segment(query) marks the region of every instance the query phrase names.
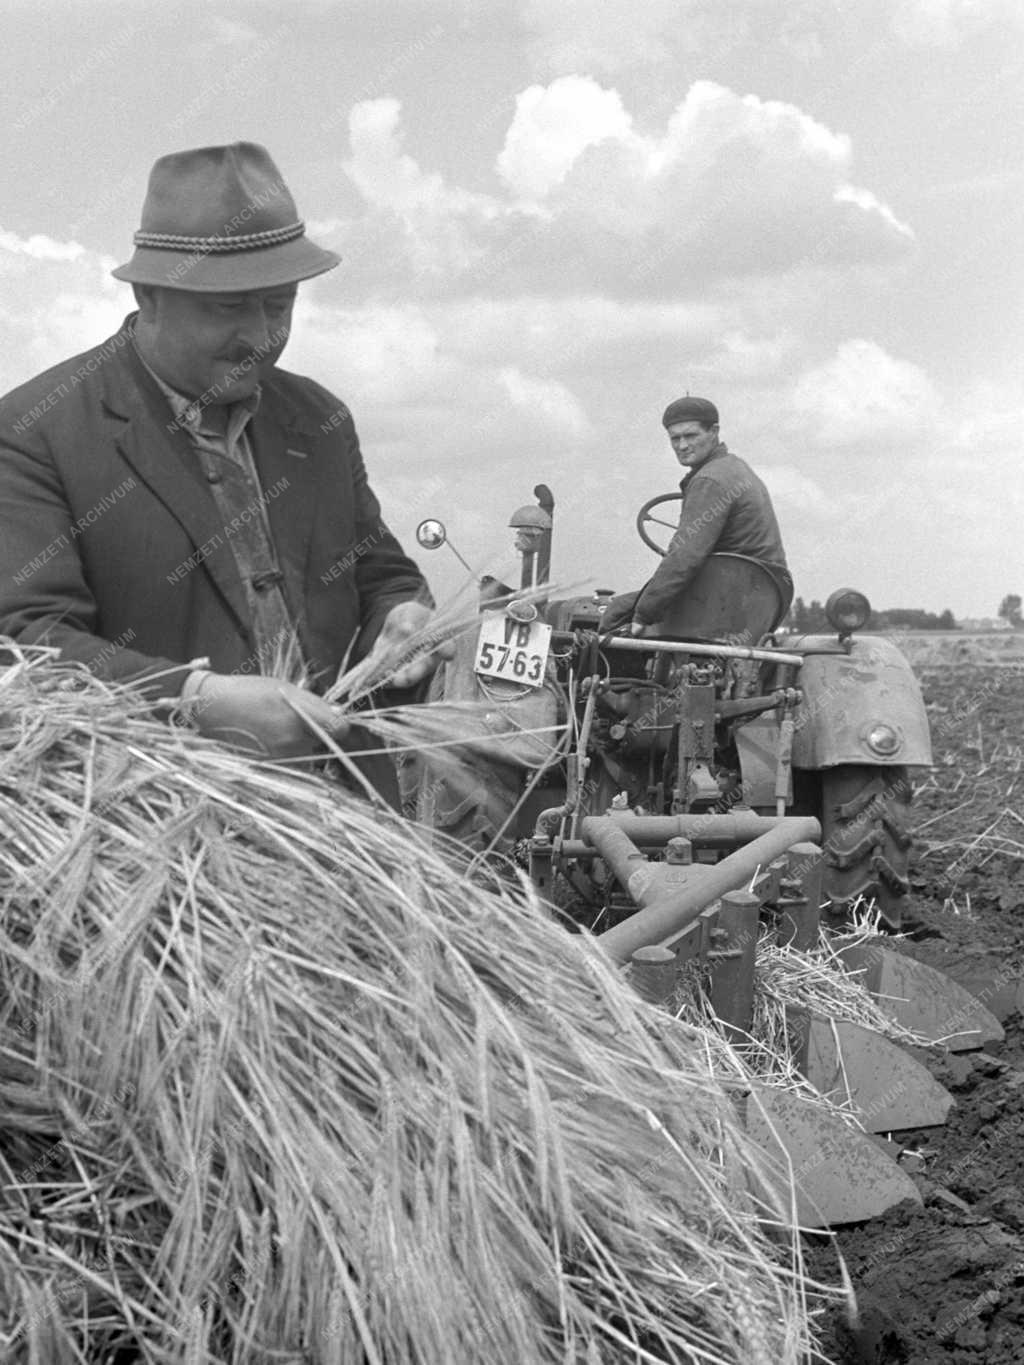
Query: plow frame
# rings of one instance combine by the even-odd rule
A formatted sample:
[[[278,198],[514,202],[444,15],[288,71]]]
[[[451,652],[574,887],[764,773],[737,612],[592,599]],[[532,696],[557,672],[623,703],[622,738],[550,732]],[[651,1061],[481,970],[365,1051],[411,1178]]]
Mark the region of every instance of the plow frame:
[[[595,937],[602,951],[627,971],[638,992],[652,1003],[665,1003],[675,992],[678,973],[696,961],[710,972],[711,1004],[730,1032],[741,1037],[752,1028],[756,947],[762,913],[770,905],[778,941],[808,948],[817,944],[820,924],[822,852],[815,842],[821,827],[811,818],[746,815],[691,815],[652,817],[615,812],[583,818],[579,841],[536,836],[531,844],[531,879],[542,898],[550,886],[552,865],[565,858],[603,859],[637,910]],[[693,862],[693,849],[734,846],[735,850],[714,864]],[[652,862],[651,853],[664,855]]]
[[[561,858],[603,861],[636,910],[594,938],[596,948],[622,969],[633,990],[651,1005],[672,1011],[682,975],[695,965],[703,969],[707,999],[728,1040],[740,1046],[754,1034],[757,946],[766,921],[778,944],[810,952],[821,944],[823,851],[816,841],[821,826],[812,818],[748,814],[651,817],[617,812],[582,819],[579,840],[536,835],[531,846],[531,876],[541,896],[550,885],[552,863]],[[748,1131],[761,1148],[781,1192],[791,1191],[797,1222],[811,1229],[874,1218],[901,1202],[922,1202],[917,1186],[895,1158],[899,1150],[874,1135],[944,1123],[955,1100],[917,1059],[878,1032],[801,1009],[787,1011],[792,1061],[810,1087],[853,1113],[861,1128],[851,1127],[831,1111],[796,1093],[752,1079],[743,1103]],[[855,975],[894,1022],[957,1050],[976,1048],[1002,1037],[1001,1026],[980,1003],[942,975],[877,943],[840,947],[838,961]],[[734,849],[715,864],[693,862],[693,848]]]

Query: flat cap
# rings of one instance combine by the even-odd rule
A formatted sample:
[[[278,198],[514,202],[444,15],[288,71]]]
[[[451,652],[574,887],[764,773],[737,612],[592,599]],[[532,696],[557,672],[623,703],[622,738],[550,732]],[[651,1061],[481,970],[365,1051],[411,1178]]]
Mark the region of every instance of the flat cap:
[[[719,414],[714,404],[704,398],[685,396],[669,404],[664,413],[662,421],[666,428],[676,423],[687,421],[697,421],[709,426],[719,424]]]

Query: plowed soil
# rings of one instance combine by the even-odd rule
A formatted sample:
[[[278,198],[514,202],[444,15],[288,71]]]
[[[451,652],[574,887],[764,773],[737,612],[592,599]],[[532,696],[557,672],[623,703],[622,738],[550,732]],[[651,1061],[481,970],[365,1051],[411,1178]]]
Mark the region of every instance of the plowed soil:
[[[891,1135],[923,1196],[923,1207],[905,1205],[870,1223],[839,1230],[837,1239],[857,1291],[860,1321],[852,1328],[836,1319],[826,1334],[825,1351],[836,1365],[862,1361],[926,1365],[960,1362],[982,1365],[1020,1365],[1024,1360],[1024,1019],[1024,651],[1024,632],[1009,638],[976,642],[951,637],[916,648],[913,639],[898,642],[915,664],[930,716],[936,767],[919,775],[915,803],[918,841],[912,865],[913,891],[904,919],[908,952],[949,974],[973,991],[1005,1024],[1006,1040],[979,1053],[920,1055],[957,1100],[946,1127]]]

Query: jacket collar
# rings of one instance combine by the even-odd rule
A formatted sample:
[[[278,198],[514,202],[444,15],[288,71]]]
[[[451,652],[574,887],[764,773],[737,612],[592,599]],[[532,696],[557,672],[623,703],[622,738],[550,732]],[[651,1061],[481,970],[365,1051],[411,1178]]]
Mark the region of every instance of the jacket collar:
[[[728,448],[724,442],[719,442],[707,457],[697,466],[688,470],[679,485],[681,492],[685,493],[690,483],[694,477],[714,460],[729,454]]]

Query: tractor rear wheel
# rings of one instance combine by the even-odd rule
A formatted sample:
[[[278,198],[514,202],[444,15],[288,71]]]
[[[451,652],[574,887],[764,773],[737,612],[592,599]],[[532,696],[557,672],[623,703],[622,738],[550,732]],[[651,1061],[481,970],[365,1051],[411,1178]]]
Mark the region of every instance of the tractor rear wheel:
[[[905,767],[880,768],[868,765],[844,765],[820,772],[820,814],[824,860],[824,892],[832,900],[832,914],[844,914],[858,899],[873,900],[886,922],[895,929],[901,925],[903,901],[909,890],[909,853],[913,840],[907,823],[913,788]]]

